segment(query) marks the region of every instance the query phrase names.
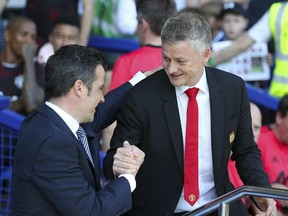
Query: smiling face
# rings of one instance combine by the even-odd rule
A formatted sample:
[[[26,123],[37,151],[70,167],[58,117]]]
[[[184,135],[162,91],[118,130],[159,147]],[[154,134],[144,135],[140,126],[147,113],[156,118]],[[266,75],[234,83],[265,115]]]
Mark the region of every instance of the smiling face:
[[[172,85],[175,86],[183,86],[181,85],[191,86],[195,85],[200,79],[204,71],[204,66],[207,62],[210,56],[211,52],[210,48],[205,50],[204,52],[197,52],[195,48],[194,50],[191,41],[182,41],[184,42],[168,43],[162,43],[162,64],[169,78]]]
[[[95,75],[96,79],[95,79],[92,84],[90,92],[87,87],[83,83],[83,95],[81,104],[82,110],[81,114],[82,112],[81,122],[92,122],[94,118],[95,110],[99,103],[103,103],[105,101],[104,98],[102,90],[104,85],[104,81],[105,71],[102,65],[98,65],[95,70]]]

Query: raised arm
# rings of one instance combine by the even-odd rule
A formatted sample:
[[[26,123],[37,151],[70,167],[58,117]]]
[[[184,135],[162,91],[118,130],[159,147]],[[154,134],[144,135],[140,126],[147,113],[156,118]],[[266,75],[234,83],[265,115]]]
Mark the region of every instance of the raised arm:
[[[35,111],[43,101],[44,97],[44,90],[38,85],[37,80],[34,58],[37,49],[37,45],[34,43],[30,43],[28,44],[23,46],[22,53],[23,51],[24,63],[24,81],[23,85],[22,94],[21,96],[23,101],[26,112],[30,113],[31,112]]]
[[[241,36],[234,41],[233,42],[230,46],[223,50],[215,52],[212,52],[211,58],[213,63],[217,65],[218,64],[223,62],[241,53],[247,49],[252,45],[253,45],[254,41],[248,34],[247,32],[244,32]]]
[[[81,24],[80,41],[79,40],[81,46],[82,45],[86,46],[88,43],[89,38],[91,30],[93,17],[93,0],[83,0],[83,13],[81,17]]]

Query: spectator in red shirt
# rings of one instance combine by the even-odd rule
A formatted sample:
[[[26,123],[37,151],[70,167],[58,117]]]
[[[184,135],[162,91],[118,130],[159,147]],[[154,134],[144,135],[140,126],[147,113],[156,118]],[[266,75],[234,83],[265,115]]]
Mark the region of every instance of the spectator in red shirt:
[[[263,162],[264,168],[269,177],[272,187],[277,188],[284,189],[288,190],[288,96],[287,94],[282,97],[279,103],[277,111],[275,117],[275,122],[271,128],[271,130],[266,130],[266,132],[260,134],[258,142],[258,146],[262,153],[261,157]],[[283,214],[284,215],[288,215],[288,202],[283,200],[279,200],[277,204],[278,204],[279,215]]]
[[[114,89],[126,82],[130,79],[139,71],[148,71],[156,68],[162,66],[162,61],[161,38],[160,36],[162,28],[166,20],[171,16],[176,15],[177,11],[175,3],[173,0],[136,0],[137,21],[138,19],[137,34],[138,38],[142,46],[138,49],[132,52],[123,55],[118,58],[115,63],[113,68],[111,84],[110,83],[109,91]],[[110,140],[115,127],[115,123],[114,123],[103,131],[102,138],[103,143],[102,150],[106,151],[109,147]]]
[[[113,68],[111,84],[110,85],[110,90],[111,90],[119,86],[131,78],[138,71],[145,71],[160,67],[162,63],[161,42],[160,34],[163,26],[166,20],[177,13],[176,6],[173,0],[160,0],[156,1],[152,0],[137,0],[136,2],[137,18],[138,22],[137,31],[137,35],[139,40],[142,47],[134,51],[127,54],[122,55],[117,59]]]

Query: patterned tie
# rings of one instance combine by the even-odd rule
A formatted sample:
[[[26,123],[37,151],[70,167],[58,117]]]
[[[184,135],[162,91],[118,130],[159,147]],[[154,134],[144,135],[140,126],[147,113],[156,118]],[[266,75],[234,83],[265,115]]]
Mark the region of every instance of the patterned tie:
[[[78,139],[85,151],[90,161],[93,165],[94,167],[94,165],[90,151],[87,139],[86,134],[84,130],[80,125],[79,128],[76,133],[78,137]]]
[[[189,98],[187,110],[186,136],[185,147],[184,171],[184,198],[191,206],[195,204],[199,198],[198,175],[198,107],[196,99],[196,96],[199,90],[198,88],[191,88],[185,91],[185,92]]]

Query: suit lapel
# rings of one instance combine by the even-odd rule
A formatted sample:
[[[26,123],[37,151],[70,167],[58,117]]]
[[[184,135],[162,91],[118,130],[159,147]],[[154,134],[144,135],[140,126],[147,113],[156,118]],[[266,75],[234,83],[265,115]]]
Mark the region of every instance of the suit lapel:
[[[169,83],[169,87],[165,87],[162,89],[165,89],[163,93],[164,107],[164,111],[166,118],[167,123],[169,130],[169,134],[171,137],[173,145],[173,147],[175,151],[178,163],[181,171],[183,171],[183,141],[181,127],[180,119],[177,102],[175,90],[175,88]]]
[[[85,154],[91,168],[95,179],[96,179],[98,189],[100,190],[101,189],[100,182],[101,171],[100,166],[100,162],[99,149],[97,139],[95,133],[91,127],[90,128],[90,124],[81,124],[86,133],[90,151],[91,153],[92,159],[94,164],[94,168],[87,155],[88,154]]]
[[[52,109],[46,105],[44,105],[40,107],[39,112],[40,113],[48,117],[57,127],[71,138],[71,140],[78,143],[77,139],[70,129],[60,116]],[[95,134],[91,128],[87,125],[85,124],[83,125],[82,125],[86,133],[91,153],[94,164],[95,164],[96,168],[94,169],[92,164],[89,159],[82,147],[81,148],[89,164],[91,172],[94,177],[94,181],[96,179],[98,189],[102,188],[101,187],[100,185],[100,181],[99,177],[97,180],[96,176],[97,176],[95,172],[97,171],[98,174],[99,158],[99,154],[97,151],[97,155],[95,152],[99,149],[91,148],[91,145],[90,141],[93,136],[95,139]]]
[[[210,99],[211,119],[211,132],[212,152],[213,162],[214,178],[217,179],[217,174],[220,169],[224,142],[223,132],[224,128],[224,96],[221,90],[222,89],[221,85],[217,82],[217,74],[215,75],[211,69],[207,68],[206,67],[207,80],[209,88]]]
[[[71,135],[71,137],[75,137],[71,130],[70,129],[59,115],[52,109],[48,106],[47,105],[43,105],[39,110],[39,114],[40,113],[48,117],[60,130],[65,132],[66,133]]]

